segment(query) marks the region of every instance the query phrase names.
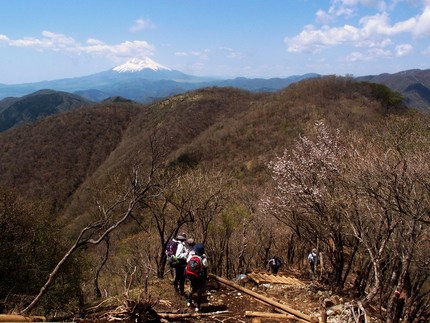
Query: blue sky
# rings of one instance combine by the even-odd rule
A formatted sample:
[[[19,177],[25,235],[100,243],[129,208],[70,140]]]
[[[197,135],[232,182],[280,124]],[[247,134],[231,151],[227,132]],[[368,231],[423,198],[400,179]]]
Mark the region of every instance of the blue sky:
[[[49,80],[87,75],[106,70],[123,63],[132,58],[141,58],[146,56],[163,65],[192,75],[231,77],[283,77],[313,72],[323,74],[352,75],[357,76],[370,74],[391,73],[414,68],[428,69],[430,60],[430,0],[211,0],[0,0],[0,83],[11,84]]]

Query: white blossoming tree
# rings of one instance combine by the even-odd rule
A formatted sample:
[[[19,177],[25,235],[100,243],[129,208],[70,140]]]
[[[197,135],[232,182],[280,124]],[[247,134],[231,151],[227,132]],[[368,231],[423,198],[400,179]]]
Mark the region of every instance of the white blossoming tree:
[[[320,249],[326,251],[333,270],[335,284],[340,287],[344,284],[344,272],[345,258],[344,249],[347,239],[348,226],[344,219],[342,208],[344,204],[343,183],[345,170],[347,166],[343,161],[345,150],[341,142],[339,131],[330,132],[322,121],[318,121],[314,128],[315,134],[313,139],[306,136],[300,136],[291,151],[285,150],[282,156],[275,158],[269,165],[275,185],[273,193],[263,201],[265,210],[287,225],[303,238],[307,240],[308,248],[318,243]]]

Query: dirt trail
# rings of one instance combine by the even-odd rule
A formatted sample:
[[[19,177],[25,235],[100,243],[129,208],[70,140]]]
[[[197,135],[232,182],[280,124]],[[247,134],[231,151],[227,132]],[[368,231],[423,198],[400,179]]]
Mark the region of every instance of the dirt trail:
[[[255,276],[248,274],[235,282],[232,287],[231,281],[214,276],[209,278],[200,311],[196,313],[194,307],[187,307],[187,301],[185,295],[180,295],[174,290],[171,279],[156,279],[146,284],[144,289],[136,290],[137,302],[130,292],[127,296],[125,309],[111,306],[99,315],[95,316],[88,315],[80,322],[95,322],[91,317],[98,318],[97,322],[101,322],[115,314],[121,313],[121,318],[139,319],[146,322],[143,317],[161,317],[162,322],[235,322],[312,322],[323,313],[328,315],[327,323],[354,321],[353,316],[357,317],[362,314],[356,304],[340,296],[333,294],[318,283],[290,273],[281,273],[275,276],[271,276],[265,273]],[[265,315],[278,314],[280,309],[286,309],[289,318],[269,318],[261,317],[257,318],[245,316],[247,311],[254,315]],[[376,318],[367,317],[367,322],[379,322]],[[327,305],[327,311],[322,311],[321,304]],[[97,306],[97,312],[100,313],[101,307]],[[187,283],[186,290],[190,287]]]
[[[205,295],[201,310],[202,313],[225,312],[217,315],[206,317],[183,319],[178,321],[221,322],[252,322],[252,318],[244,316],[246,311],[277,313],[274,308],[241,291],[217,282],[213,279],[209,278]],[[259,294],[263,295],[303,313],[311,315],[319,314],[320,299],[326,293],[317,288],[308,281],[300,281],[304,284],[272,284],[268,283],[258,284],[250,279],[246,279],[240,282],[241,285]],[[163,304],[161,301],[155,308],[157,312],[194,313],[194,307],[187,307],[185,297],[175,294],[173,299],[168,300]],[[262,318],[260,322],[298,322],[293,320],[266,319]]]

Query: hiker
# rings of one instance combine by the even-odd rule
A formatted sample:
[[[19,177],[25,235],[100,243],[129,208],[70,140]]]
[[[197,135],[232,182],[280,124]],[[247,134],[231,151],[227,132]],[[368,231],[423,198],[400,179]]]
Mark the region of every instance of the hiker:
[[[317,251],[318,250],[314,248],[314,250],[313,248],[310,254],[309,252],[308,258],[307,258],[313,275],[315,274],[316,268],[319,263],[319,259]]]
[[[186,237],[186,233],[181,233],[183,234],[178,235],[175,240],[178,241],[176,252],[175,256],[173,257],[174,261],[175,275],[175,279],[173,283],[175,290],[181,294],[179,295],[185,295],[184,289],[185,281],[185,271],[187,255],[187,251],[185,245]]]
[[[197,243],[194,248],[194,254],[189,257],[186,268],[186,275],[190,282],[190,290],[187,299],[187,306],[189,307],[193,305],[192,298],[194,293],[197,293],[197,300],[195,308],[196,312],[200,311],[201,302],[203,293],[205,288],[207,277],[207,271],[208,263],[207,258],[204,251],[204,247],[202,243]]]
[[[188,238],[185,243],[185,247],[187,252],[187,263],[191,256],[195,254],[194,247],[195,247],[195,243],[194,239],[190,238]]]
[[[167,262],[168,262],[171,269],[170,271],[173,278],[174,276],[175,263],[176,261],[175,259],[177,248],[179,241],[174,238],[173,238],[166,243],[165,251]]]
[[[280,266],[281,268],[282,263],[281,259],[277,256],[273,256],[268,262],[268,270],[269,268],[272,274],[277,274],[279,270]]]

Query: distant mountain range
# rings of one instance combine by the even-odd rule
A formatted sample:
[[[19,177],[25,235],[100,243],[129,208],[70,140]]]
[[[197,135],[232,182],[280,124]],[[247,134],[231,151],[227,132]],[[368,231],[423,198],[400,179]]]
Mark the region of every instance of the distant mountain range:
[[[403,71],[392,74],[384,73],[379,75],[358,77],[357,80],[367,81],[369,82],[383,84],[389,87],[389,88],[402,94],[405,99],[405,104],[410,107],[429,112],[430,110],[430,69],[423,70],[417,69],[413,69],[411,70]]]
[[[89,100],[98,102],[113,96],[120,96],[143,103],[149,102],[203,87],[220,86],[228,86],[240,88],[252,91],[267,91],[272,92],[284,88],[290,84],[307,78],[319,76],[318,74],[310,74],[291,76],[286,78],[256,79],[239,78],[226,80],[207,77],[199,77],[186,74],[163,66],[148,58],[144,60],[133,59],[109,70],[87,76],[32,83],[10,85],[0,84],[0,99],[11,97],[18,97],[29,94],[42,89],[49,89],[74,93],[84,97]]]
[[[275,92],[305,79],[323,77],[314,73],[292,76],[285,78],[275,78],[267,79],[259,78],[251,79],[243,77],[232,79],[219,79],[192,76],[159,64],[148,58],[144,60],[133,59],[110,70],[82,77],[32,83],[11,85],[0,84],[0,132],[16,126],[34,121],[49,115],[102,101],[131,100],[141,103],[153,102],[174,95],[206,87],[230,87],[242,89],[253,92]],[[430,69],[424,70],[415,69],[392,74],[371,75],[354,78],[358,81],[362,81],[383,84],[403,95],[406,105],[424,111],[430,111]]]

